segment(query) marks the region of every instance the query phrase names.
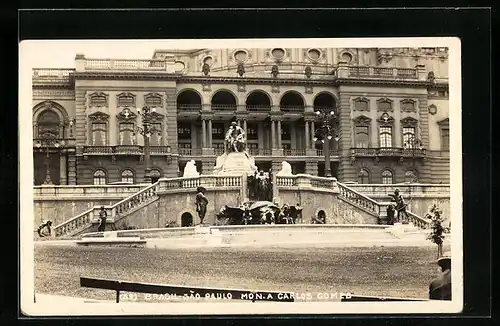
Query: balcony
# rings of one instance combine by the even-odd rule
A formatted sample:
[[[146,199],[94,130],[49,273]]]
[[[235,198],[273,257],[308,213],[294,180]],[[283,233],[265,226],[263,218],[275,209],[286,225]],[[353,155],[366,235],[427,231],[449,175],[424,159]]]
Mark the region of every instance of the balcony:
[[[246,105],[246,110],[250,112],[269,112],[271,111],[271,107],[268,105]]]
[[[248,150],[251,156],[271,156],[272,154],[272,150],[270,149],[265,149],[253,148]]]
[[[143,155],[144,147],[139,145],[118,145],[116,146],[84,146],[83,151],[83,155]],[[171,146],[150,146],[150,155],[167,155],[171,154]]]
[[[285,149],[283,150],[284,156],[306,156],[306,150],[304,149]]]
[[[120,60],[110,59],[84,59],[84,67],[85,71],[141,71],[164,72],[173,72],[173,65],[168,63],[164,60],[147,60],[125,59]]]
[[[304,106],[286,106],[282,105],[284,106],[280,106],[280,111],[287,113],[303,113],[305,110]]]
[[[184,156],[201,156],[202,154],[202,149],[198,148],[194,149],[190,148],[179,148],[178,151],[179,151],[179,155]]]
[[[403,148],[389,147],[387,148],[351,148],[351,155],[357,157],[382,157],[380,156],[387,157],[416,157],[420,158],[426,156],[426,150],[422,148]]]
[[[177,109],[178,111],[189,112],[198,112],[203,109],[201,104],[177,104]]]
[[[341,153],[337,150],[330,150],[330,156],[339,156],[340,154]],[[316,155],[322,157],[324,156],[324,151],[320,149],[316,149]]]
[[[212,110],[215,111],[236,111],[237,108],[236,105],[228,104],[212,104],[211,107]]]
[[[75,147],[76,143],[75,139],[73,138],[66,138],[50,139],[48,143],[46,138],[34,138],[33,141],[33,147],[38,147],[37,144],[40,144],[40,148],[47,148],[45,147],[54,148],[70,148]]]

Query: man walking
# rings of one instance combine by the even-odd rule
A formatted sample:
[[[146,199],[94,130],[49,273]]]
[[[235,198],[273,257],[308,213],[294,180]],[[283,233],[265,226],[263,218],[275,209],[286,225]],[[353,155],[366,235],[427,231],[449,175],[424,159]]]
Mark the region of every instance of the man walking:
[[[104,232],[105,230],[106,225],[107,213],[104,206],[101,206],[99,214],[99,221],[98,232]]]

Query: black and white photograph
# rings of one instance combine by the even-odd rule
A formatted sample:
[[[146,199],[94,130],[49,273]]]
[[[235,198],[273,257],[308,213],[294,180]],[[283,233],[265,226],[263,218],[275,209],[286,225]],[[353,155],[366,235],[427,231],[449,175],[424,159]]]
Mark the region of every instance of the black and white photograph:
[[[72,40],[32,40],[20,42],[20,127],[21,251],[21,310],[29,316],[80,315],[145,315],[457,313],[463,309],[461,86],[461,54],[459,38],[421,38],[256,39]]]

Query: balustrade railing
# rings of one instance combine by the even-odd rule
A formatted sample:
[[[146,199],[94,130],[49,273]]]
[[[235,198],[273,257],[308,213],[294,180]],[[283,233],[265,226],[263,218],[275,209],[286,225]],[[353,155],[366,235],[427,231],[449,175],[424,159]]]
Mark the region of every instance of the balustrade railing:
[[[113,153],[118,154],[126,154],[124,155],[131,154],[142,154],[142,146],[136,145],[119,145],[113,147]]]
[[[271,106],[263,105],[246,105],[246,109],[247,111],[262,112],[268,112],[271,110]]]
[[[132,209],[140,206],[156,198],[157,189],[159,182],[156,182],[111,206],[104,206],[108,214],[108,219],[112,218],[114,221],[118,217],[122,216]],[[92,222],[94,218],[99,216],[100,206],[95,206],[90,209],[54,227],[56,237],[67,235],[88,226]]]
[[[276,182],[278,187],[290,187],[297,186],[297,176],[277,176],[276,178]]]
[[[311,176],[310,178],[311,186],[316,188],[331,189],[335,189],[337,182],[338,181],[334,178],[319,177]]]
[[[37,69],[33,69],[32,78],[33,82],[49,82],[66,83],[70,82],[71,78],[71,74],[75,73],[75,69],[60,69],[41,68]]]
[[[212,104],[211,106],[212,110],[218,110],[229,111],[233,111],[237,109],[236,105],[227,104]]]
[[[146,71],[167,71],[167,62],[163,60],[147,60],[125,59],[85,59],[85,70],[113,70]]]
[[[358,207],[362,208],[379,217],[380,215],[380,204],[368,197],[361,194],[353,189],[352,189],[341,183],[337,183],[339,188],[339,197]]]
[[[82,228],[84,226],[89,224],[92,220],[94,216],[94,208],[90,208],[90,209],[81,213],[74,217],[54,227],[54,232],[56,237],[59,237],[65,235]]]
[[[242,177],[240,176],[216,176],[216,186],[219,187],[238,187],[242,186]]]
[[[305,156],[305,149],[284,149],[284,155],[287,156]]]
[[[425,156],[426,152],[425,148],[407,148],[389,147],[384,148],[351,148],[352,155],[357,156],[393,156],[414,157],[420,157]]]
[[[202,105],[200,104],[177,104],[177,109],[180,111],[198,111],[202,110]]]
[[[280,111],[285,112],[304,112],[305,108],[304,106],[287,106],[284,105],[280,106]]]
[[[214,148],[214,154],[218,156],[224,154],[225,150],[224,148]]]
[[[415,226],[419,228],[426,229],[430,228],[431,222],[430,220],[419,216],[411,212],[407,211],[408,221],[409,222],[413,224]]]
[[[365,77],[386,78],[395,79],[393,78],[412,79],[418,79],[418,74],[417,69],[413,68],[404,68],[382,67],[353,66],[348,66],[348,77]]]
[[[330,156],[338,156],[340,152],[337,150],[330,150]],[[316,149],[316,155],[319,156],[324,156],[324,151],[320,149]]]
[[[88,154],[100,154],[98,155],[107,154],[139,155],[143,155],[144,146],[138,145],[118,145],[114,146],[83,146],[83,153],[87,155]],[[150,154],[170,154],[172,149],[168,146],[150,146]]]
[[[199,156],[202,154],[202,150],[198,148],[193,149],[191,148],[179,148],[179,154],[185,156]]]

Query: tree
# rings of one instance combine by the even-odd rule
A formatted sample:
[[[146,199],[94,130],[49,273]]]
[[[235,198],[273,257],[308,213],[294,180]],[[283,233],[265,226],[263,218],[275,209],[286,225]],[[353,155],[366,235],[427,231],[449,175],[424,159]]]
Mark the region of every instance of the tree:
[[[443,251],[442,244],[443,246],[443,241],[445,237],[443,233],[444,233],[444,228],[442,225],[443,220],[442,216],[442,212],[439,208],[437,204],[433,204],[430,209],[430,213],[427,213],[425,217],[431,220],[431,231],[427,238],[432,242],[438,245],[438,258],[442,256]]]

